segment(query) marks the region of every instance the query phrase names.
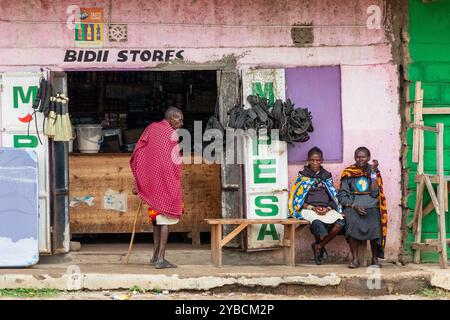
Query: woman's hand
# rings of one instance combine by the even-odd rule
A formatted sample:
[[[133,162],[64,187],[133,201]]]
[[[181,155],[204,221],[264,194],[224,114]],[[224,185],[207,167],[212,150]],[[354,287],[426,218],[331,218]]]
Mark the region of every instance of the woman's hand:
[[[367,211],[365,210],[366,209],[359,206],[352,206],[352,207],[356,212],[362,216],[363,216],[367,215]]]
[[[371,165],[372,171],[372,172],[376,172],[378,169],[378,165],[379,165],[378,161],[374,159]]]

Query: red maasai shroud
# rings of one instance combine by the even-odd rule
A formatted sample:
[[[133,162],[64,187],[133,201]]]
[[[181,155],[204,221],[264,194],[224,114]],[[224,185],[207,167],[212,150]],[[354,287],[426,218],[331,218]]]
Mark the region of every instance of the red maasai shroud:
[[[182,206],[183,198],[181,184],[181,159],[177,133],[165,119],[161,121],[153,123],[147,127],[137,143],[130,161],[131,168],[135,181],[136,189],[140,198],[151,208],[162,214],[173,217],[180,217],[183,212]]]

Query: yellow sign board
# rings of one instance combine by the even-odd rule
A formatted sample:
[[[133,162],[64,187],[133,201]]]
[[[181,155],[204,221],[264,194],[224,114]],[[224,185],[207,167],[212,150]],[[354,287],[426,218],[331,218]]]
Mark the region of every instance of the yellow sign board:
[[[75,43],[77,47],[102,47],[104,42],[104,16],[102,8],[80,8],[80,23],[76,24],[75,31]]]

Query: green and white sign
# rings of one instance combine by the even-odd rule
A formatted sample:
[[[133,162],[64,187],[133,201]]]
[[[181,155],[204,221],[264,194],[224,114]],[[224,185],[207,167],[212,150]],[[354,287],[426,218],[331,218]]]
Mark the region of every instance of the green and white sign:
[[[40,78],[43,74],[39,72],[9,72],[0,74],[1,94],[0,104],[1,112],[1,146],[6,147],[23,148],[35,150],[38,158],[39,176],[39,249],[42,253],[51,253],[50,240],[50,220],[49,197],[49,177],[48,138],[40,131],[40,135],[43,145],[40,144],[36,133],[35,120],[32,115],[33,110],[32,105],[37,93]],[[43,115],[37,112],[36,116],[38,124],[38,129],[42,131]],[[28,125],[31,129],[28,135]]]
[[[264,135],[257,136],[246,135],[244,142],[244,157],[246,215],[247,219],[274,219],[287,218],[288,202],[288,175],[287,144],[278,140],[272,141],[271,137]],[[244,98],[251,94],[266,97],[272,103],[277,99],[285,99],[285,81],[283,69],[265,69],[261,70],[243,70],[243,90]],[[255,249],[275,247],[282,245],[283,233],[283,225],[260,224],[248,229],[248,249]]]

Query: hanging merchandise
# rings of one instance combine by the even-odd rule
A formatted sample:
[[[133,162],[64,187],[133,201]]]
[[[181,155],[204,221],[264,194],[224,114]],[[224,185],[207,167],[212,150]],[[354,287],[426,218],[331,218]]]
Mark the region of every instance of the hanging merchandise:
[[[68,105],[69,99],[63,95],[62,94],[63,99],[62,106],[62,116],[64,131],[64,141],[69,141],[73,139],[73,130],[68,111]]]
[[[32,104],[33,112],[31,116],[35,119],[36,133],[40,143],[42,143],[39,133],[37,121],[36,117],[36,113],[39,112],[43,113],[45,117],[48,115],[51,96],[52,90],[52,85],[46,80],[44,76],[41,76],[39,83],[39,87],[37,92],[36,97]],[[30,133],[30,121],[28,124],[28,136]],[[43,72],[42,68],[40,72]]]
[[[247,100],[252,107],[245,110],[243,106],[235,105],[228,113],[230,117],[229,126],[236,129],[254,129],[258,131],[261,129],[266,129],[269,131],[272,129],[280,129],[280,140],[285,141],[291,144],[294,142],[306,142],[310,138],[308,133],[313,132],[312,117],[307,108],[300,108],[294,109],[294,105],[289,98],[285,103],[279,99],[270,107],[267,98],[261,98],[256,95],[248,95]]]
[[[44,134],[48,136],[50,138],[54,138],[55,134],[56,118],[57,118],[56,111],[56,97],[51,97],[50,99],[49,110],[48,114],[44,121],[45,122],[44,129]]]
[[[205,130],[214,129],[215,129],[219,130],[222,134],[223,136],[224,130],[224,129],[219,119],[219,98],[221,87],[222,71],[220,71],[219,79],[219,83],[217,92],[214,115],[210,117],[206,125],[206,126]]]
[[[55,130],[55,134],[53,140],[56,141],[64,141],[64,128],[62,118],[62,103],[63,99],[61,98],[59,94],[57,95],[56,106],[56,113]]]
[[[63,94],[58,93],[56,97],[52,97],[53,103],[50,108],[49,114],[47,120],[47,124],[45,132],[46,135],[54,139],[54,141],[64,142],[68,142],[73,138],[72,127],[68,113],[68,103],[69,99]]]

